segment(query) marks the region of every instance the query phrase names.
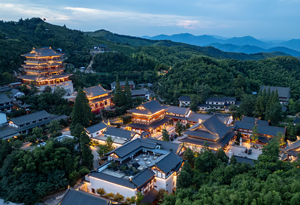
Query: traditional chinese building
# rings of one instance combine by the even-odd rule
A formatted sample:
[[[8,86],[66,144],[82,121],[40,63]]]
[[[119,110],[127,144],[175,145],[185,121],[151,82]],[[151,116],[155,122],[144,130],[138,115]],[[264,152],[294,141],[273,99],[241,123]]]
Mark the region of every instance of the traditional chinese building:
[[[167,107],[162,105],[158,102],[155,100],[153,100],[142,104],[136,108],[130,110],[127,112],[131,113],[133,123],[129,124],[127,128],[130,130],[140,133],[146,131],[150,133],[154,133],[159,132],[166,127],[167,123],[170,120],[167,118],[165,118]]]
[[[207,145],[210,149],[217,151],[218,149],[223,148],[227,146],[231,140],[234,140],[234,136],[237,135],[232,126],[230,126],[221,121],[216,115],[212,115],[211,117],[201,122],[197,123],[183,133],[188,136],[186,137],[185,137],[179,140],[179,141],[183,142],[186,146],[192,148],[192,149],[196,148],[199,151],[204,147]]]
[[[26,74],[20,77],[24,83],[28,83],[35,82],[41,92],[43,90],[47,87],[45,86],[49,86],[52,88],[52,92],[56,87],[63,87],[69,94],[73,93],[73,86],[72,81],[68,79],[72,74],[63,73],[65,69],[65,65],[63,62],[65,58],[63,53],[56,52],[49,47],[46,47],[37,49],[35,48],[29,53],[21,55],[26,58],[25,63],[22,67]]]
[[[92,110],[92,112],[97,113],[99,113],[100,110],[105,109],[111,109],[112,105],[113,107],[114,105],[112,101],[113,96],[109,94],[113,91],[109,90],[105,90],[100,84],[97,86],[90,87],[88,88],[84,88],[84,92],[85,92],[87,97],[89,101],[89,104]]]

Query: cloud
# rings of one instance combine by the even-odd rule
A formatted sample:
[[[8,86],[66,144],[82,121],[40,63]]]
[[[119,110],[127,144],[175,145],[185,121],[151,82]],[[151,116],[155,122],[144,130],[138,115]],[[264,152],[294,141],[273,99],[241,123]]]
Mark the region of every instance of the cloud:
[[[50,9],[46,7],[43,7],[35,5],[30,5],[28,6],[20,4],[2,3],[0,3],[0,13],[6,14],[6,19],[4,18],[6,20],[12,20],[11,16],[16,15],[20,18],[23,17],[27,18],[26,17],[30,18],[35,17],[45,18],[48,20],[55,21],[53,22],[60,21],[65,21],[69,20],[69,17],[61,12]]]
[[[202,27],[206,27],[212,22],[208,21],[201,20],[200,21],[201,17],[185,16],[176,15],[158,14],[143,13],[128,11],[111,11],[98,9],[94,9],[79,7],[66,7],[63,9],[71,11],[73,18],[77,17],[76,18],[89,20],[93,19],[94,20],[108,20],[113,21],[115,20],[119,22],[124,21],[128,21],[128,23],[142,24],[146,23],[153,26],[175,26],[182,27],[188,29],[194,29]]]

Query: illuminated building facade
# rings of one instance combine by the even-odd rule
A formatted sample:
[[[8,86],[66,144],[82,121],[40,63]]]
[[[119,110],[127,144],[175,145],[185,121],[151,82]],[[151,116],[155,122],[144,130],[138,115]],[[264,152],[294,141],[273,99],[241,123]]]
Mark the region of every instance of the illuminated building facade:
[[[85,92],[87,97],[89,101],[89,104],[92,110],[92,112],[97,113],[98,113],[103,109],[109,110],[110,109],[114,106],[112,99],[113,97],[114,96],[110,95],[112,91],[110,90],[105,90],[99,83],[99,85],[87,88],[84,88],[84,92]]]
[[[154,133],[162,131],[166,126],[169,120],[168,118],[165,118],[167,107],[162,105],[158,102],[155,100],[153,100],[142,104],[136,108],[130,110],[127,112],[131,113],[132,121],[134,123],[128,124],[127,128],[135,132],[141,133],[145,131],[149,132],[150,133]]]
[[[44,47],[38,49],[34,48],[30,53],[24,54],[22,56],[26,57],[25,64],[21,66],[26,73],[27,74],[20,77],[24,83],[34,83],[38,86],[40,91],[42,91],[48,86],[52,88],[52,92],[57,87],[63,87],[66,91],[67,94],[72,94],[74,90],[73,91],[73,86],[72,82],[69,78],[71,74],[64,73],[65,68],[65,64],[63,62],[65,58],[63,53],[56,52],[49,47]]]

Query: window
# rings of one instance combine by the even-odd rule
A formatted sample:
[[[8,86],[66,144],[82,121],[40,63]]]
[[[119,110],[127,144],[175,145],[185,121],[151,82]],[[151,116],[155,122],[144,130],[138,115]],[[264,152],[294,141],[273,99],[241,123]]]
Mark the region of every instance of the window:
[[[92,193],[96,194],[95,193],[95,189],[93,188],[92,188]]]

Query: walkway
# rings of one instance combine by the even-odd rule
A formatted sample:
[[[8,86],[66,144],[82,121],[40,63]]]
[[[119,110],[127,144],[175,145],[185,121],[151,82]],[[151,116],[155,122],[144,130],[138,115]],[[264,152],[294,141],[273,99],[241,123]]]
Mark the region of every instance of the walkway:
[[[250,148],[250,144],[248,143],[243,143],[243,146],[237,145],[234,146],[230,145],[227,147],[226,154],[229,155],[229,149],[235,156],[244,157],[250,159],[257,160],[259,155],[262,153],[261,149],[257,148],[259,149]],[[246,153],[245,152],[246,149],[250,149],[249,148],[252,150],[252,154],[250,155],[249,155]]]

